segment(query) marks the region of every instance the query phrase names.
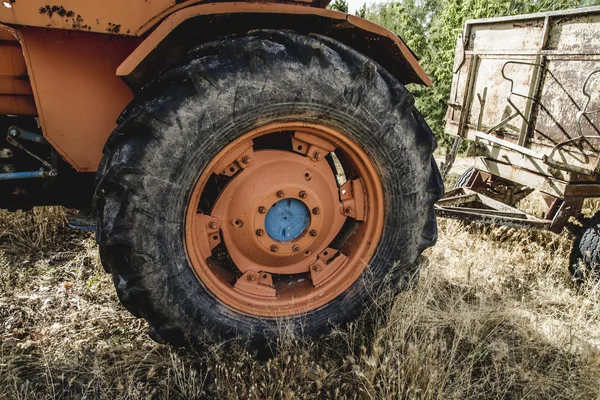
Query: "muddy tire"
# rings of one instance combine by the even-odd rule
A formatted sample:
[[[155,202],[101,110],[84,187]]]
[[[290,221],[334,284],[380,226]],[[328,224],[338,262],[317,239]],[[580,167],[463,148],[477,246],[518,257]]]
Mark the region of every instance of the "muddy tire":
[[[600,279],[600,213],[596,213],[586,224],[584,228],[577,237],[573,245],[570,258],[569,272],[574,283],[579,285],[590,279],[596,280]]]
[[[362,312],[369,309],[378,295],[393,295],[414,272],[421,252],[436,242],[437,232],[433,206],[444,190],[432,153],[436,146],[434,136],[415,108],[411,94],[388,72],[368,58],[327,37],[298,35],[292,32],[255,31],[247,36],[216,41],[198,47],[184,65],[168,72],[138,95],[123,113],[104,150],[105,155],[99,168],[95,207],[98,218],[97,238],[103,265],[112,275],[120,301],[131,313],[148,321],[153,339],[177,345],[195,344],[200,337],[226,338],[240,336],[256,344],[276,337],[284,320],[296,335],[316,336],[356,318]],[[199,226],[202,249],[211,255],[193,254],[191,226],[209,216],[220,200],[206,200],[206,190],[225,191],[259,164],[262,155],[286,151],[289,156],[275,160],[282,163],[294,160],[322,169],[317,152],[302,154],[289,147],[288,139],[297,138],[298,127],[305,127],[315,141],[320,139],[341,151],[340,163],[350,163],[353,154],[365,155],[357,163],[373,166],[374,176],[360,176],[369,205],[364,222],[358,220],[351,207],[338,208],[346,221],[333,241],[312,248],[311,259],[336,246],[341,249],[355,239],[357,253],[362,239],[351,236],[374,220],[382,223],[364,241],[366,262],[352,264],[352,247],[337,254],[349,259],[346,269],[360,268],[356,274],[337,286],[321,292],[332,299],[316,307],[279,309],[279,284],[293,272],[277,273],[278,264],[269,269],[274,281],[257,286],[257,278],[242,282],[257,288],[256,305],[277,290],[270,309],[257,306],[254,314],[251,301],[238,308],[236,301],[249,299],[239,284],[241,271],[218,264],[239,256],[244,249],[231,250],[235,240],[226,235],[242,223],[206,218],[207,224]],[[236,145],[246,140],[252,147],[252,158],[241,155],[222,171],[239,168],[233,177],[212,173],[215,161],[223,160],[223,148],[236,152]],[[297,296],[317,296],[313,277],[299,279],[304,286]],[[381,192],[381,208],[376,216],[368,213],[376,206],[376,190]],[[329,214],[313,210],[305,225]],[[203,243],[206,226],[214,227],[215,234]],[[276,174],[281,179],[281,168],[266,169],[262,176]],[[282,253],[281,248],[292,244],[282,241],[278,253],[271,244],[272,256]],[[368,180],[380,183],[380,189],[369,189]],[[270,237],[256,230],[256,241]],[[215,284],[211,278],[228,276]],[[333,193],[347,193],[336,186]],[[292,267],[281,261],[281,267]]]

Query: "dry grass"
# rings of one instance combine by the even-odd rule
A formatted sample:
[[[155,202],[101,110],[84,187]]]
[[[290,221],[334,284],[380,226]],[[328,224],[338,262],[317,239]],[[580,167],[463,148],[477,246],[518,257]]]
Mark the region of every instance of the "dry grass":
[[[466,226],[454,221],[440,220],[440,239],[436,247],[426,252],[419,285],[398,297],[386,323],[376,327],[375,339],[368,343],[362,322],[314,342],[292,338],[282,339],[279,354],[267,362],[256,360],[235,342],[208,345],[199,352],[177,350],[156,344],[147,338],[145,323],[129,315],[118,303],[109,277],[101,268],[92,234],[72,233],[65,228],[65,213],[60,207],[18,214],[0,213],[0,399],[89,398],[279,398],[284,399],[337,398],[384,399],[407,398],[600,398],[600,287],[592,285],[577,291],[571,287],[566,267],[571,242],[566,235]]]

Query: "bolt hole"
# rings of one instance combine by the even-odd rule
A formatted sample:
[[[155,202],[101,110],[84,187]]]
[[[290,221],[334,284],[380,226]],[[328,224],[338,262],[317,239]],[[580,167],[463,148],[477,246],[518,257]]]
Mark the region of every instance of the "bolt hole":
[[[213,240],[218,240],[219,237],[217,236],[213,236]]]
[[[305,255],[308,255],[312,252],[310,250],[306,250],[305,253]]]
[[[298,150],[302,150],[303,148],[304,147],[300,145],[298,146],[297,147]]]
[[[328,254],[328,252],[326,251],[322,254],[325,256],[329,255]]]
[[[234,167],[230,167],[229,171],[232,172],[236,171],[235,170],[235,168]]]
[[[267,275],[265,274],[263,274],[262,278],[265,279],[267,279]]]

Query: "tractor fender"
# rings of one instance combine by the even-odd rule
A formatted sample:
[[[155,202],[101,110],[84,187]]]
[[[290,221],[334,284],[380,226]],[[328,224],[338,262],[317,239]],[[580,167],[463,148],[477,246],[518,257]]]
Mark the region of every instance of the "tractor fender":
[[[254,29],[271,29],[292,30],[305,34],[318,34],[330,37],[366,55],[384,67],[404,84],[415,83],[432,86],[432,82],[406,44],[394,33],[376,24],[358,17],[331,10],[288,4],[227,2],[196,5],[181,9],[171,14],[154,28],[141,43],[118,67],[117,74],[136,92],[161,72],[176,65],[178,59],[194,46],[234,34],[244,34]],[[146,32],[135,32],[139,35]],[[151,27],[145,26],[149,32]]]

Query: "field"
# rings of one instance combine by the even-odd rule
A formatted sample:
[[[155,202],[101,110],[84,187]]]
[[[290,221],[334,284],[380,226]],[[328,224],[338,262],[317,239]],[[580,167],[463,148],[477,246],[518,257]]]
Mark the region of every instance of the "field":
[[[576,290],[571,284],[566,267],[571,244],[570,236],[500,228],[469,226],[453,221],[439,220],[440,236],[437,246],[424,253],[419,283],[399,296],[388,313],[388,321],[374,327],[359,322],[316,342],[282,335],[279,354],[264,362],[245,352],[236,341],[209,344],[195,352],[175,349],[154,343],[148,337],[146,323],[131,316],[117,301],[110,277],[101,268],[93,234],[70,231],[65,224],[71,212],[59,207],[20,213],[0,212],[0,399],[91,398],[170,398],[293,399],[332,398],[385,399],[408,398],[531,398],[600,399],[600,286],[593,283]],[[536,211],[535,197],[524,206]],[[589,204],[586,212],[591,213],[598,204]]]

